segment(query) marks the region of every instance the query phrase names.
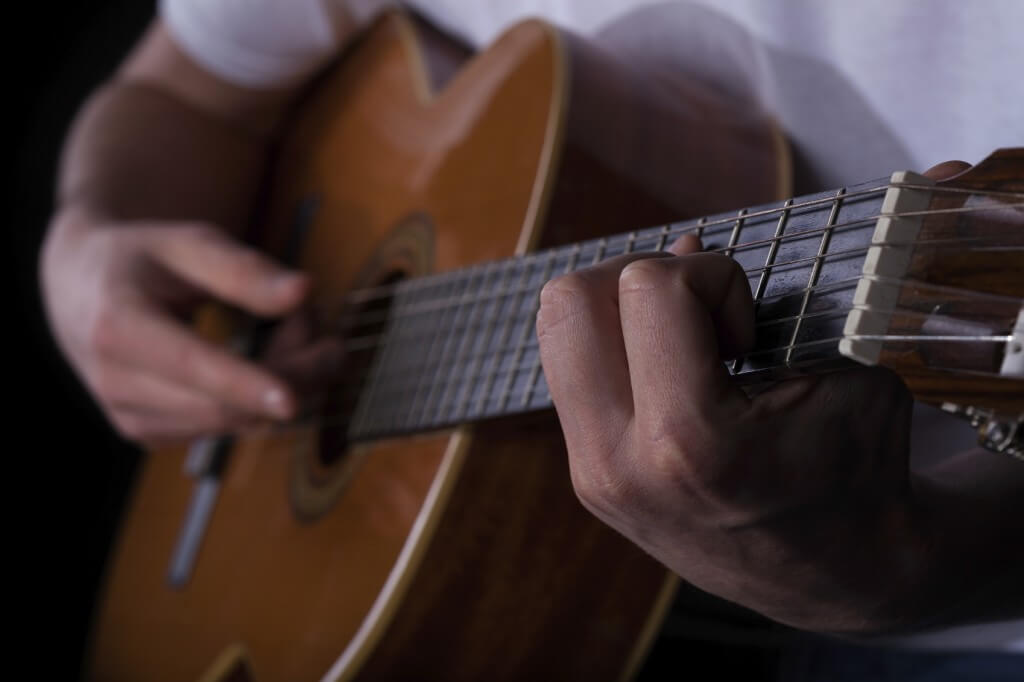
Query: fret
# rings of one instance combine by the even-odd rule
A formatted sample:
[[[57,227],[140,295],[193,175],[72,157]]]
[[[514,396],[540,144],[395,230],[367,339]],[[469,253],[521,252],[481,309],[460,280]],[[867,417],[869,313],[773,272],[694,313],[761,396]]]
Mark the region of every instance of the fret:
[[[602,237],[598,242],[594,257],[590,264],[591,267],[597,264],[603,260],[605,251],[606,250],[607,240],[606,238]]]
[[[445,407],[452,388],[458,384],[460,358],[465,359],[467,347],[471,348],[474,344],[474,321],[483,307],[485,296],[474,295],[469,313],[461,330],[457,329],[452,331],[453,336],[458,331],[461,335],[461,339],[450,360],[451,367],[444,378],[435,385],[426,401],[422,421],[427,424],[443,420]],[[487,289],[487,283],[496,267],[496,263],[491,263],[485,266],[477,290],[485,293]],[[427,408],[440,385],[444,386],[430,417]],[[449,362],[443,361],[438,370],[439,375]]]
[[[697,222],[696,228],[694,232],[697,238],[702,240],[706,224],[708,220],[708,216],[702,216]]]
[[[624,250],[624,254],[629,254],[633,252],[633,250],[637,236],[637,231],[631,231],[628,236],[626,244]]]
[[[535,328],[536,315],[540,305],[539,296],[540,286],[533,295],[532,311],[525,323],[514,351],[509,373],[507,377],[498,402],[498,411],[505,411],[523,353],[525,345],[534,334],[531,333]],[[545,282],[549,279],[554,263],[554,251],[546,261],[544,273],[540,281]]]
[[[498,293],[504,290],[515,268],[516,261],[512,261],[504,268],[492,296],[485,294],[484,298],[489,301],[489,312],[485,319],[484,325],[474,344],[475,351],[471,358],[472,364],[465,376],[465,381],[456,399],[452,413],[453,419],[462,419],[466,414],[472,394],[472,390],[480,367],[487,355],[488,342],[494,330],[495,323],[499,318],[499,313],[501,309],[501,297]]]
[[[733,256],[734,248],[737,245],[739,236],[744,224],[744,218],[747,212],[746,208],[739,210],[738,216],[734,224],[727,246],[724,251],[724,254],[728,256]]]
[[[779,244],[784,232],[789,216],[789,207],[793,204],[793,199],[788,199],[785,203],[769,248],[765,263],[753,296],[754,300],[755,310],[763,297],[766,290],[769,277],[778,252]]]
[[[841,188],[836,192],[825,228],[822,233],[817,254],[813,262],[807,284],[791,338],[786,350],[784,364],[791,367],[794,353],[804,317],[807,312],[811,296],[819,278],[822,262],[827,252],[833,229],[838,219],[842,197],[845,193],[845,188]]]
[[[525,292],[525,284],[528,280],[528,274],[533,262],[525,261],[522,272],[513,293],[510,297],[511,304],[510,315],[500,316],[501,306],[496,307],[499,317],[503,317],[503,323],[499,332],[494,338],[497,342],[493,350],[485,347],[484,352],[491,351],[489,359],[487,372],[484,376],[480,394],[470,416],[478,415],[483,413],[494,382],[500,369],[500,362],[499,357],[513,326],[511,322],[515,311],[519,306],[516,302],[519,292]]]
[[[529,407],[538,378],[541,373],[541,367],[539,347],[522,396],[520,407],[525,409]],[[579,255],[580,249],[576,247],[571,254],[566,266],[562,273],[564,275],[574,271],[576,261]],[[534,311],[534,318],[536,315],[536,308]]]
[[[761,302],[765,294],[773,266],[776,260],[780,242],[783,237],[790,213],[789,209],[794,201],[789,198],[784,204],[772,238],[769,246],[764,265],[753,293],[753,300],[755,315],[755,320],[760,307]],[[731,367],[731,373],[736,374],[740,373],[744,363],[744,357],[740,356],[734,360]]]
[[[665,251],[666,247],[666,243],[670,232],[670,225],[664,225],[661,229],[657,244],[654,250],[656,252],[660,252]]]
[[[405,427],[412,428],[418,425],[426,411],[429,398],[433,393],[440,375],[441,365],[450,347],[454,335],[452,331],[457,324],[460,312],[472,290],[471,284],[478,273],[474,269],[463,280],[452,285],[450,304],[444,310],[436,324],[425,362],[420,373],[420,379],[417,383],[404,423]],[[430,368],[435,368],[431,375]]]

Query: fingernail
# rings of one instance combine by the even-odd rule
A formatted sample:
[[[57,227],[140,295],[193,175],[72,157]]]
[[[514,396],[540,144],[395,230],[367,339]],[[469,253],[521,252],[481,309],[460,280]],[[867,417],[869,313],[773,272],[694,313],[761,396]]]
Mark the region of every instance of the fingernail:
[[[277,388],[273,388],[265,392],[263,396],[263,401],[265,406],[273,415],[283,418],[287,418],[291,416],[291,407],[284,391]]]

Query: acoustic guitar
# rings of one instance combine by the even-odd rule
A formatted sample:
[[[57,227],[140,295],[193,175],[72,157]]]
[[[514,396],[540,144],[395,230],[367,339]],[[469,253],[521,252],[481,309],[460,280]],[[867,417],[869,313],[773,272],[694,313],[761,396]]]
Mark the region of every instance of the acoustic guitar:
[[[537,20],[518,24],[478,56],[407,15],[383,15],[315,84],[287,128],[253,240],[311,274],[318,322],[345,336],[349,358],[317,412],[263,434],[207,439],[180,450],[149,453],[109,566],[84,674],[98,680],[491,680],[628,678],[637,671],[671,601],[677,582],[663,567],[585,512],[574,496],[533,330],[539,290],[547,280],[626,252],[661,250],[687,230],[701,234],[706,248],[732,255],[748,273],[757,311],[757,346],[728,365],[738,381],[760,381],[865,362],[899,371],[918,396],[973,420],[988,448],[1021,456],[1024,387],[1024,149],[1002,150],[952,180],[936,183],[913,173],[790,200],[787,148],[769,118],[694,88],[683,100],[676,85],[641,75],[594,47]],[[244,352],[258,354],[266,325],[239,330],[212,313],[200,326],[206,333],[233,336]]]

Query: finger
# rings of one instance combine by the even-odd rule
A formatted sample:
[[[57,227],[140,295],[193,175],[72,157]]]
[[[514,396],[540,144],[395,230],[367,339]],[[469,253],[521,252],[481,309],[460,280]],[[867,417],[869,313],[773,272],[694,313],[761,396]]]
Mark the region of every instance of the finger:
[[[969,169],[972,166],[966,162],[953,160],[944,162],[931,167],[921,174],[934,180],[941,180],[950,178]]]
[[[646,433],[657,436],[675,420],[687,423],[712,411],[736,412],[747,405],[747,398],[731,381],[723,362],[722,347],[729,350],[749,348],[753,342],[753,307],[748,283],[741,268],[729,258],[715,254],[695,254],[677,258],[637,261],[624,268],[620,280],[620,314],[638,422],[645,422]]]
[[[111,358],[142,372],[159,376],[205,394],[214,401],[235,410],[279,418],[291,418],[296,411],[295,398],[287,384],[270,373],[198,338],[191,330],[174,320],[148,309],[137,309],[112,313],[101,326],[102,332],[96,344],[102,357]]]
[[[677,256],[700,252],[703,248],[701,239],[696,235],[692,233],[688,233],[679,237],[668,249],[669,252]]]
[[[551,395],[560,419],[570,452],[586,452],[595,444],[602,452],[611,449],[629,426],[633,409],[629,375],[618,310],[618,282],[620,271],[627,263],[644,258],[659,258],[658,254],[637,254],[615,258],[596,266],[552,280],[542,288],[536,326],[542,364]]]
[[[304,307],[299,310],[289,314],[277,324],[266,344],[262,354],[264,358],[284,357],[298,349],[307,346],[312,342],[314,334],[314,326],[309,310]]]
[[[169,414],[192,415],[197,417],[221,419],[225,407],[212,399],[209,395],[154,374],[139,370],[135,367],[105,362],[101,368],[93,372],[90,381],[104,404],[115,410],[143,411],[155,414]]]
[[[266,421],[250,416],[237,415],[227,420],[216,420],[209,418],[196,419],[193,415],[178,415],[150,412],[143,410],[121,409],[110,412],[109,417],[111,422],[123,437],[150,445],[184,441],[202,437],[244,432],[265,425]]]
[[[216,228],[200,224],[195,225],[154,228],[147,232],[146,245],[150,254],[160,263],[181,278],[216,297],[259,315],[276,316],[294,308],[305,296],[309,287],[308,278],[301,273],[284,268],[254,249],[241,244]]]
[[[267,366],[278,376],[284,379],[291,387],[303,406],[307,406],[332,384],[343,364],[344,348],[340,340],[329,337],[323,337],[303,347],[295,349],[285,355],[271,359]]]

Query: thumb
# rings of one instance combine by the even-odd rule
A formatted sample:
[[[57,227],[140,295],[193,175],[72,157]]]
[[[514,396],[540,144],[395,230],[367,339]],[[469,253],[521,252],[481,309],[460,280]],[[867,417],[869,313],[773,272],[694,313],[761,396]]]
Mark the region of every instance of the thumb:
[[[146,247],[151,256],[178,277],[224,301],[238,306],[254,314],[266,316],[279,316],[295,308],[306,296],[309,286],[308,277],[300,272],[283,267],[258,251],[239,242],[218,228],[201,222],[186,225],[162,226],[148,232]]]

